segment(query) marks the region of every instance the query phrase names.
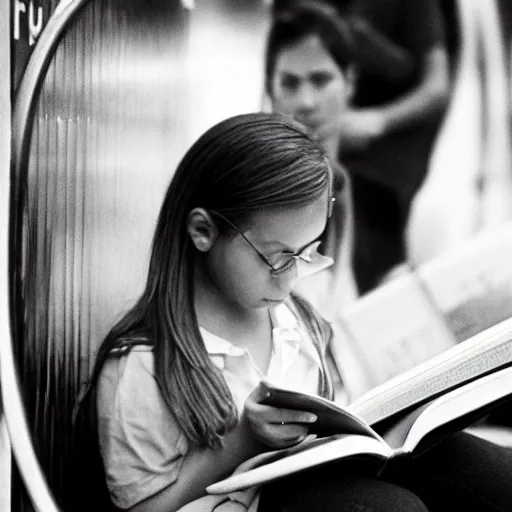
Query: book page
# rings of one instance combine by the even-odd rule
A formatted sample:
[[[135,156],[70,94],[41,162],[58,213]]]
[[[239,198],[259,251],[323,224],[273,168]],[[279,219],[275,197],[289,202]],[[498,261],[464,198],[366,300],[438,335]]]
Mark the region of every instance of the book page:
[[[349,334],[348,341],[354,344],[353,350],[358,356],[364,372],[370,376],[374,387],[455,345],[455,340],[446,325],[442,316],[433,306],[414,275],[409,272],[395,278],[366,295],[341,312],[341,321]]]
[[[475,236],[466,243],[442,256],[420,266],[417,271],[417,275],[445,318],[458,343],[512,316],[512,222]]]
[[[303,450],[289,455],[284,449],[281,458],[251,469],[247,471],[236,472],[228,478],[211,485],[206,489],[209,494],[222,494],[236,491],[267,482],[283,476],[295,473],[305,469],[329,462],[356,457],[368,457],[385,461],[391,454],[391,449],[385,444],[371,437],[354,435],[341,435],[311,441],[310,445],[304,445]]]
[[[316,422],[309,425],[309,432],[321,436],[330,436],[336,434],[350,434],[367,435],[382,441],[382,438],[367,425],[362,419],[343,408],[328,400],[318,396],[292,390],[285,389],[274,386],[269,382],[264,380],[260,382],[260,386],[267,395],[261,402],[263,404],[281,408],[296,410],[307,411],[316,414],[317,418]]]
[[[486,374],[512,365],[512,318],[486,330],[438,355],[397,377],[370,391],[348,406],[347,409],[365,420],[368,424],[372,425],[408,408],[422,404],[443,393]]]
[[[483,409],[487,410],[492,404],[512,395],[512,366],[481,378],[439,397],[428,405],[415,420],[408,434],[402,449],[403,452],[411,453],[425,437],[441,427],[446,428],[449,423],[455,420],[461,420],[469,415],[469,424],[474,423],[474,416],[471,414]],[[458,428],[462,425],[459,421]]]

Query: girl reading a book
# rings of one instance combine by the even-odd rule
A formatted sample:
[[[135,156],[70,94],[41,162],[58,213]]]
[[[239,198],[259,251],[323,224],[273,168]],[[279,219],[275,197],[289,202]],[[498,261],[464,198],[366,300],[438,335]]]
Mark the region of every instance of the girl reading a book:
[[[118,508],[134,511],[264,511],[268,510],[377,511],[426,511],[425,505],[413,492],[393,483],[354,474],[321,475],[321,481],[309,473],[294,490],[292,476],[282,482],[286,493],[275,492],[271,485],[221,496],[207,496],[204,488],[231,473],[241,462],[260,452],[292,446],[303,441],[316,417],[307,411],[286,410],[263,405],[262,378],[281,386],[334,399],[343,387],[331,353],[332,331],[306,302],[290,293],[296,279],[330,263],[317,252],[317,242],[332,211],[332,173],[324,151],[300,125],[283,116],[259,113],[232,117],[211,128],[190,148],[179,165],[167,190],[155,229],[146,286],[139,300],[112,329],[99,350],[92,381],[93,413],[105,476],[111,500]],[[471,452],[465,451],[463,463],[472,463]]]

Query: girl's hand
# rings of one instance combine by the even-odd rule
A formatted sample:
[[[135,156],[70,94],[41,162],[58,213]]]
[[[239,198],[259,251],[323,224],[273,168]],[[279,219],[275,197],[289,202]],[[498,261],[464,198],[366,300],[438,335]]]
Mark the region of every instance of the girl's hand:
[[[253,390],[253,391],[246,400],[243,411],[241,421],[248,425],[257,441],[271,448],[285,448],[301,442],[308,434],[310,424],[315,422],[317,418],[314,414],[304,411],[300,411],[278,408],[272,406],[264,405],[260,403],[265,396],[265,391],[259,386]]]

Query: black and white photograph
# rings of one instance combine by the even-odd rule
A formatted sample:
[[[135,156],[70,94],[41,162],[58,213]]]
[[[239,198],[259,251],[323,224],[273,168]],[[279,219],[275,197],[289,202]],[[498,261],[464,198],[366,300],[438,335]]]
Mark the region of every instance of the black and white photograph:
[[[508,0],[0,0],[0,512],[512,512],[512,2]]]

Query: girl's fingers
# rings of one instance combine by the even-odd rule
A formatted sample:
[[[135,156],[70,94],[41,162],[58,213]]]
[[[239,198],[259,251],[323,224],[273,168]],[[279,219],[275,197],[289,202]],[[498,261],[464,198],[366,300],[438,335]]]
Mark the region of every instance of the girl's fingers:
[[[301,424],[311,424],[317,421],[317,416],[314,414],[309,412],[303,411],[299,411],[287,409],[282,409],[274,408],[274,411],[272,411],[272,418],[268,418],[270,423],[274,423],[281,424],[281,423],[290,424],[296,423]]]
[[[311,412],[287,409],[283,409],[258,403],[252,400],[247,400],[245,404],[243,415],[248,421],[256,438],[265,445],[277,448],[282,448],[296,444],[301,441],[308,435],[310,426],[317,420],[317,416]]]
[[[253,431],[257,439],[269,447],[278,448],[283,448],[292,446],[304,440],[309,435],[309,424],[305,423],[289,423],[281,422],[279,423],[260,423]]]
[[[271,437],[286,442],[298,441],[304,439],[308,435],[309,431],[308,427],[302,424],[290,423],[278,424],[273,424],[268,426],[268,430]]]
[[[267,405],[253,403],[251,404],[246,402],[246,408],[248,415],[255,419],[271,424],[290,423],[300,423],[309,424],[313,423],[317,420],[317,416],[311,412],[279,408]]]

